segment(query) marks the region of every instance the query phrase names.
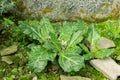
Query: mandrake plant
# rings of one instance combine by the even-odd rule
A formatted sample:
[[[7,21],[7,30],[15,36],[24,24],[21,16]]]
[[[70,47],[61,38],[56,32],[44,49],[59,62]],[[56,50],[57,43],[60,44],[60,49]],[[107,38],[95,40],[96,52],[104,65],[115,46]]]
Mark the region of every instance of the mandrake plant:
[[[98,47],[98,41],[100,37],[100,36],[95,28],[95,26],[94,24],[90,24],[89,27],[82,21],[72,22],[64,22],[59,26],[54,26],[49,20],[44,17],[43,17],[40,22],[38,21],[30,21],[28,20],[19,22],[19,26],[23,32],[23,33],[27,35],[33,39],[38,41],[40,43],[31,45],[31,50],[28,55],[29,62],[28,63],[29,67],[31,70],[33,72],[38,73],[36,72],[41,72],[47,65],[48,61],[52,61],[52,63],[55,59],[57,55],[58,57],[58,62],[60,66],[65,72],[78,71],[85,66],[85,60],[89,60],[93,58],[104,58],[110,56],[114,51],[114,49],[103,49],[99,50]],[[95,46],[96,47],[92,50],[88,50],[90,49],[83,43],[85,39],[86,40],[90,43],[90,44]]]

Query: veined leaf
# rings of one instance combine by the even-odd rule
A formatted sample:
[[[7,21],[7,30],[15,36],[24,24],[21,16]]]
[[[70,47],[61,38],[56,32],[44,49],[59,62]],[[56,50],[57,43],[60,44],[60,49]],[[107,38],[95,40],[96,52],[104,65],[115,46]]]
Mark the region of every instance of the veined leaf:
[[[120,38],[120,34],[119,36],[120,30],[120,21],[119,19],[116,23],[115,25],[115,22],[109,21],[105,24],[107,24],[107,29],[109,33],[111,33],[110,37],[111,36],[114,38]]]
[[[28,35],[34,39],[38,40],[40,42],[44,42],[49,38],[49,34],[50,32],[54,32],[54,30],[51,23],[50,24],[49,20],[43,17],[41,20],[41,22],[35,21],[21,21],[19,22],[19,26],[20,26],[24,33]]]
[[[84,33],[85,33],[87,29],[86,30],[87,26],[86,28],[84,21],[81,20],[77,21],[77,22],[73,24],[75,28],[74,30],[77,31],[75,30],[79,30],[83,32]]]
[[[112,21],[108,21],[106,22],[108,30],[112,32],[114,31],[115,31],[116,27],[114,23]],[[112,30],[113,28],[113,31]]]
[[[74,53],[62,53],[59,57],[59,63],[62,68],[65,72],[78,71],[83,67],[84,67],[84,58],[78,54]]]
[[[40,46],[37,46],[33,48],[32,49],[29,55],[29,66],[31,70],[31,71],[36,72],[40,72],[46,67],[48,60],[53,61],[56,56],[56,53],[53,53],[49,52],[44,48]]]
[[[40,72],[43,70],[45,69],[43,68],[45,68],[47,64],[47,60],[36,60],[35,63],[30,61],[29,62],[29,66],[31,71],[35,73]]]
[[[79,21],[75,22],[71,23],[73,22],[69,23],[70,22],[64,22],[62,27],[60,29],[60,37],[63,41],[67,42],[70,41],[72,34],[77,31],[82,31],[82,33],[85,33],[86,30],[85,25],[83,21]]]
[[[83,37],[83,32],[81,31],[76,31],[78,32],[74,32],[69,42],[68,41],[68,45],[67,48],[72,47],[73,47],[77,44],[82,41]]]
[[[91,53],[83,55],[84,59],[85,60],[89,60],[93,58],[94,58],[94,54]]]
[[[115,49],[102,49],[94,53],[94,57],[97,58],[101,58],[102,59],[108,57],[115,52]]]
[[[53,44],[58,51],[61,51],[62,47],[59,41],[58,41],[57,37],[54,33],[50,33],[50,36]]]
[[[48,50],[55,50],[55,46],[53,45],[51,41],[46,41],[43,45],[43,47],[47,49]]]
[[[90,53],[89,49],[83,44],[79,44],[82,49],[88,54]]]
[[[21,21],[19,22],[19,26],[23,31],[23,33],[28,35],[32,38],[38,40],[39,42],[43,42],[43,41],[40,31],[40,26],[38,22],[32,21]],[[34,24],[35,23],[37,24]]]
[[[79,44],[79,45],[82,49],[82,51],[83,49],[86,54],[83,55],[84,59],[85,60],[89,60],[93,58],[93,56],[94,58],[93,53],[91,53],[87,47],[83,44]]]
[[[100,36],[95,28],[94,24],[91,24],[88,29],[88,32],[87,39],[89,42],[91,46],[98,47],[98,43]]]
[[[54,32],[54,30],[52,25],[48,19],[44,17],[43,17],[40,22],[41,30],[41,34],[44,39],[44,41],[49,38],[49,34],[50,32]]]
[[[74,25],[70,23],[66,22],[64,22],[62,27],[60,29],[60,36],[61,40],[66,41],[64,42],[68,42],[70,39],[74,29],[73,30],[74,26]]]
[[[70,53],[76,53],[74,54],[78,53],[76,54],[81,54],[82,50],[79,46],[75,45],[74,47],[69,48],[65,50],[65,52]]]

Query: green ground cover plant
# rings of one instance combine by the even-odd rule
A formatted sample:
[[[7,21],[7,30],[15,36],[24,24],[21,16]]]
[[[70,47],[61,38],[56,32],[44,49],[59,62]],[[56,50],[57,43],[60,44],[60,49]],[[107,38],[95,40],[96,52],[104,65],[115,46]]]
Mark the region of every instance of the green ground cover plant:
[[[120,19],[116,20],[109,20],[102,23],[96,24],[96,28],[99,32],[101,35],[114,41],[114,42],[116,46],[115,50],[115,54],[112,56],[114,59],[119,61],[120,60],[119,55],[120,57]]]
[[[1,20],[3,28],[1,29],[0,30],[0,49],[2,49],[12,45],[15,43],[19,43],[18,50],[15,54],[11,55],[16,57],[13,62],[13,64],[9,65],[2,61],[1,60],[1,55],[0,58],[0,79],[12,80],[16,79],[17,80],[29,80],[33,79],[34,76],[38,76],[38,80],[59,80],[59,75],[77,76],[76,75],[92,78],[90,79],[101,80],[108,80],[108,79],[104,77],[104,75],[97,71],[89,64],[89,60],[96,58],[105,58],[109,56],[110,56],[115,60],[116,60],[119,65],[119,59],[116,58],[120,55],[120,50],[119,29],[120,31],[119,24],[119,20],[115,21],[110,20],[102,23],[94,23],[90,24],[80,20],[76,22],[66,22],[68,21],[63,22],[53,23],[44,17],[39,21],[37,20],[26,20],[18,21],[18,22],[12,18],[4,18]],[[112,40],[115,42],[116,46],[115,48],[105,49],[98,49],[98,41],[101,36],[102,38],[102,36]],[[56,71],[58,72],[54,73],[54,69],[58,70]],[[107,24],[112,24],[112,27],[111,27]],[[53,69],[53,71],[49,71],[49,69]],[[90,45],[92,45],[92,49],[91,50]],[[56,66],[56,62],[58,63]],[[33,73],[30,72],[32,71]]]
[[[120,37],[120,19],[116,20],[109,20],[102,23],[97,24],[96,27],[98,29],[102,36],[104,36],[113,40],[119,39]]]
[[[34,44],[34,43],[28,46],[31,48],[28,59],[29,59],[29,63],[28,64],[32,72],[40,72],[46,68],[48,61],[49,61],[53,62],[56,58],[57,55],[58,57],[58,62],[60,66],[65,72],[78,71],[85,66],[85,60],[89,60],[95,58],[105,58],[111,55],[116,50],[112,49],[98,49],[98,41],[100,38],[101,37],[95,27],[95,24],[90,24],[87,27],[83,21],[71,22],[63,22],[59,28],[58,30],[58,26],[54,27],[50,21],[44,17],[43,17],[40,22],[38,21],[30,21],[28,20],[19,22],[19,26],[23,32],[23,33],[27,35],[33,39],[38,41],[38,44]],[[84,40],[86,40],[90,43],[89,44],[93,46],[93,49],[89,50],[89,47],[84,44]]]
[[[11,10],[14,9],[15,5],[15,2],[11,0],[0,0],[0,15],[1,17],[3,13],[6,13]]]

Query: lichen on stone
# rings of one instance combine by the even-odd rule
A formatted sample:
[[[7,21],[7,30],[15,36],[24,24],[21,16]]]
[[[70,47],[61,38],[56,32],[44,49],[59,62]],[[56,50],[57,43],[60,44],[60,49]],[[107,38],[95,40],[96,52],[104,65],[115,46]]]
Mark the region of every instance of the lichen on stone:
[[[98,20],[99,21],[104,20],[110,17],[116,16],[120,14],[119,12],[120,8],[120,1],[118,0],[22,0],[23,2],[24,10],[25,11],[21,12],[25,14],[24,16],[24,18],[26,14],[27,17],[28,17],[37,19],[41,17],[41,16],[45,16],[50,19],[55,21],[64,20],[75,20],[82,19],[94,22],[94,21]],[[28,14],[29,12],[29,16]]]

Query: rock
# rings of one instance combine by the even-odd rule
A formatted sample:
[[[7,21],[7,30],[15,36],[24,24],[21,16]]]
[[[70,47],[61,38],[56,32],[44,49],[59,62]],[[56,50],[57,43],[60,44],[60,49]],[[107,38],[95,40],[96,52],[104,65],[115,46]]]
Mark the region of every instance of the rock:
[[[91,80],[91,79],[79,76],[68,76],[70,77],[62,75],[60,77],[61,80]]]
[[[37,76],[34,76],[32,80],[38,80]]]
[[[99,41],[99,49],[108,48],[115,47],[115,45],[113,41],[109,39],[102,37],[101,37]]]
[[[115,47],[115,45],[113,41],[104,37],[100,37],[99,41],[98,42],[98,49],[111,48]],[[93,50],[95,46],[96,45],[92,45],[88,43],[88,41],[85,42],[85,44],[91,49],[89,50]]]
[[[13,58],[15,57],[11,56],[3,56],[2,59],[2,61],[7,62],[5,63],[12,64],[13,62]]]
[[[102,59],[95,59],[90,61],[90,64],[96,69],[101,72],[108,78],[111,80],[116,80],[119,75],[120,77],[120,65],[117,64],[113,59],[109,57],[110,58]]]
[[[116,60],[120,61],[120,55],[117,55]]]
[[[12,45],[14,46],[11,46],[0,51],[1,56],[9,55],[15,53],[17,51],[17,47],[19,46],[16,45]]]
[[[112,18],[118,17],[120,14],[120,0],[18,0],[16,1],[17,5],[17,8],[15,12],[15,14],[24,18],[38,19],[42,16],[45,16],[51,20],[55,21],[68,20],[75,20],[82,19],[84,20],[93,22],[106,20],[106,19],[111,17]]]

